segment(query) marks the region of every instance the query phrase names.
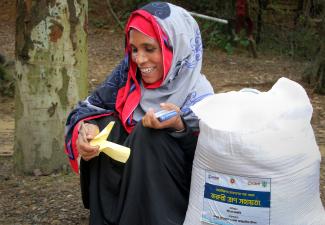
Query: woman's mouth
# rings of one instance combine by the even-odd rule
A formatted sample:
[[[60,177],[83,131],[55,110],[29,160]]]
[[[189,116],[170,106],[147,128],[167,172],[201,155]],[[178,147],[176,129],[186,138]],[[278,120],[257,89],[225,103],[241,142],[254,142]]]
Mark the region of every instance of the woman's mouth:
[[[155,68],[153,67],[150,67],[146,68],[141,68],[140,70],[142,74],[149,74],[155,70]]]

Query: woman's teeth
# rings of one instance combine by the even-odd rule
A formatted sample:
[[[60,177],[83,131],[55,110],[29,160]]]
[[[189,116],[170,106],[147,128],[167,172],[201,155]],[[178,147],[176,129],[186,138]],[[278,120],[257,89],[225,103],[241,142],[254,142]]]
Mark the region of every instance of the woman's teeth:
[[[141,71],[143,73],[150,73],[155,69],[151,67],[152,68],[142,68]]]

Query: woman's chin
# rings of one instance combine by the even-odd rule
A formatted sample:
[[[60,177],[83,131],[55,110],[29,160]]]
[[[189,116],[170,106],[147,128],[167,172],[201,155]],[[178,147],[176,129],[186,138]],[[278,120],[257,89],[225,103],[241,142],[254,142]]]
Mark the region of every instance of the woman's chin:
[[[151,84],[156,82],[157,81],[150,76],[146,75],[143,76],[142,74],[142,80],[147,84]]]
[[[155,82],[150,79],[143,79],[143,81],[147,84],[151,84]]]

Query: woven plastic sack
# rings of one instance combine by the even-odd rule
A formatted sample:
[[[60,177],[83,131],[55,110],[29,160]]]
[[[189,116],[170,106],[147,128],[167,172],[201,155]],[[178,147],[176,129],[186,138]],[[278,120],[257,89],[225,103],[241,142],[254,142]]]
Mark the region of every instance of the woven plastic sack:
[[[267,92],[260,92],[256,90],[246,89],[236,92],[216,94],[200,102],[191,108],[200,120],[200,133],[193,165],[190,199],[184,225],[216,224],[221,225],[245,225],[249,224],[264,225],[325,225],[325,213],[320,198],[319,186],[320,154],[310,122],[312,114],[312,106],[304,89],[297,83],[283,77]]]

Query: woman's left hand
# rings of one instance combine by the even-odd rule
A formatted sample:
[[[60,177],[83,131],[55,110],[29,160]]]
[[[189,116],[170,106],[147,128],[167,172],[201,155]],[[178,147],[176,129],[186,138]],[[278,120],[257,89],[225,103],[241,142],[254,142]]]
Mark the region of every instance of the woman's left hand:
[[[180,108],[177,106],[171,103],[161,103],[160,106],[162,110],[175,110],[178,114],[175,116],[167,120],[161,122],[156,118],[155,113],[153,109],[149,109],[145,115],[142,119],[142,123],[144,127],[148,127],[150,128],[157,129],[172,128],[178,131],[185,129],[185,126],[181,118],[180,113]]]

